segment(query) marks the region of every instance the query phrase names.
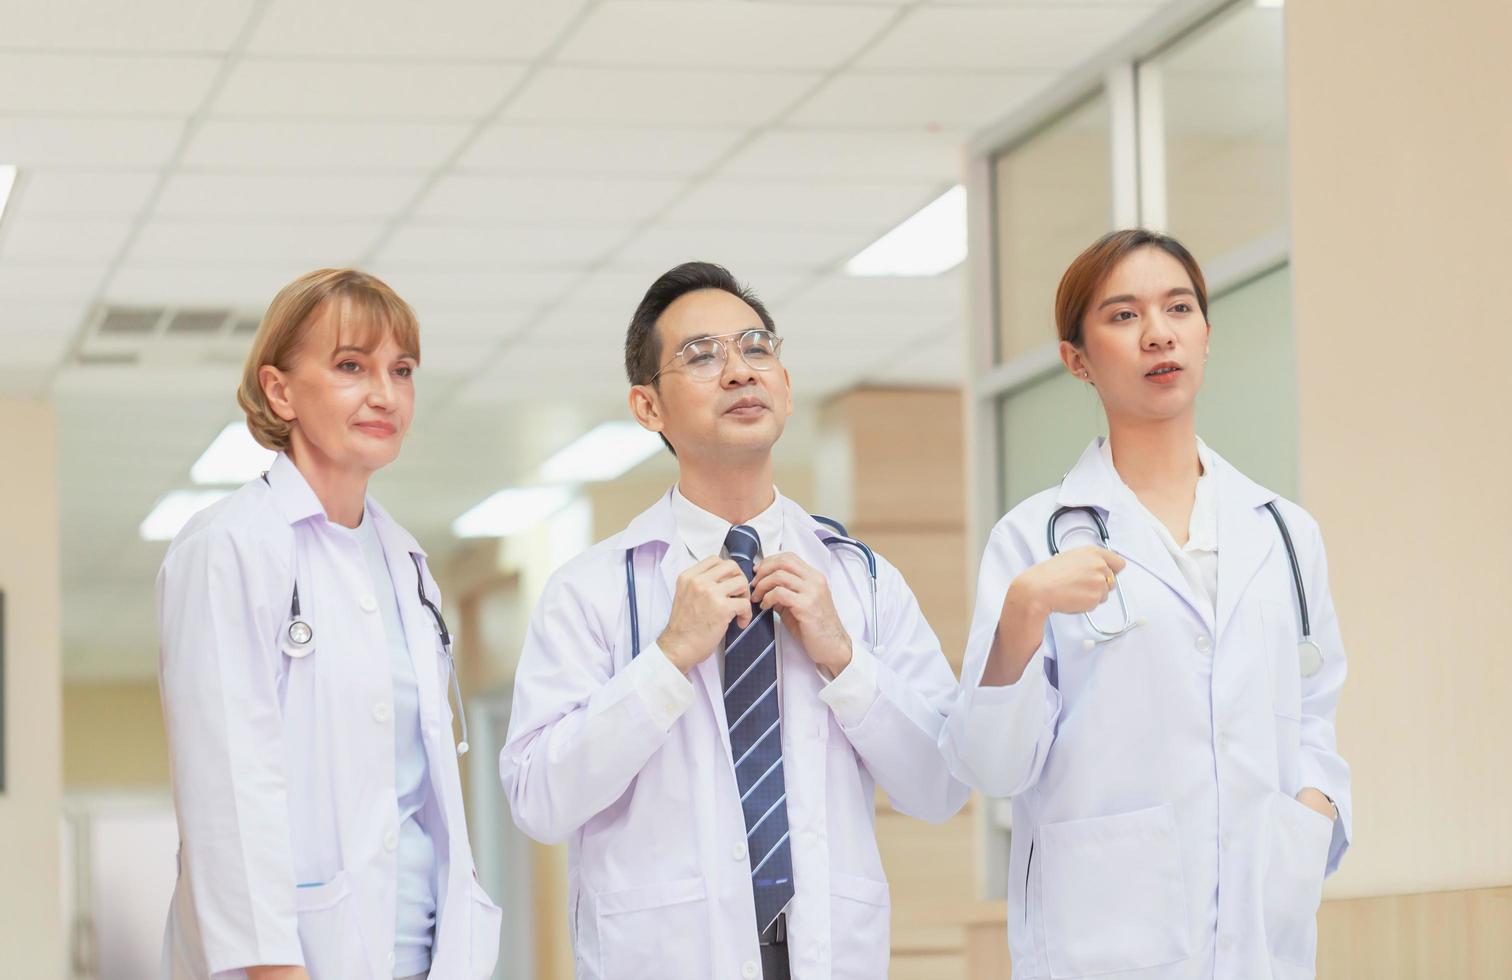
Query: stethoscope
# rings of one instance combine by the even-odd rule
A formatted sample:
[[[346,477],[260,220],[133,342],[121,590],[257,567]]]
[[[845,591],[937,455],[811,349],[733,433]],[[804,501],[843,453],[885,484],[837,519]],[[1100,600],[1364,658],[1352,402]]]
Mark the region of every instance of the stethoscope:
[[[864,543],[850,536],[843,525],[833,519],[811,514],[813,520],[834,530],[836,534],[821,539],[826,546],[842,545],[853,549],[861,555],[865,562],[869,578],[870,614],[870,634],[873,644],[872,653],[880,654],[883,650],[880,645],[877,593],[878,595],[878,577],[876,557],[873,551]],[[626,586],[628,600],[631,637],[631,658],[637,656],[641,648],[640,643],[636,578],[634,566],[635,548],[628,548],[625,553]]]
[[[1323,665],[1324,655],[1321,648],[1312,638],[1309,611],[1300,565],[1289,529],[1273,500],[1264,505],[1278,526],[1287,553],[1300,615],[1302,638],[1298,645],[1300,673],[1305,677],[1315,676]],[[1047,542],[1050,556],[1058,555],[1060,550],[1055,531],[1059,519],[1066,514],[1081,513],[1090,517],[1102,547],[1109,547],[1109,534],[1105,523],[1095,508],[1088,506],[1063,506],[1052,514],[1047,524]],[[1122,617],[1122,627],[1106,631],[1094,622],[1089,612],[1082,615],[1096,636],[1085,641],[1087,648],[1115,639],[1146,623],[1144,619],[1131,619],[1122,588],[1115,579],[1112,591],[1117,597]]]
[[[432,614],[449,667],[448,699],[455,695],[456,707],[462,730],[462,738],[456,745],[456,752],[460,756],[469,752],[468,731],[460,683],[452,652],[452,639],[440,608],[426,596],[420,555],[411,552],[411,557],[417,572],[417,590],[420,602]],[[315,632],[301,610],[297,577],[293,587],[289,618],[283,633],[282,651],[292,659],[302,659],[314,652]]]

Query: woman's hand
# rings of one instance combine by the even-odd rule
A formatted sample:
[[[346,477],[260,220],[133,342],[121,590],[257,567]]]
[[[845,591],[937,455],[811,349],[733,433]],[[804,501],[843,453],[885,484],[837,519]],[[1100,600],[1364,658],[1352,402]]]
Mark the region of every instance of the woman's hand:
[[[1297,801],[1333,821],[1337,818],[1337,810],[1324,793],[1314,787],[1308,787],[1299,791],[1296,796]]]
[[[1103,547],[1087,546],[1063,552],[1026,570],[1013,580],[1005,596],[992,646],[981,682],[984,686],[1002,686],[1015,684],[1042,641],[1045,625],[1050,613],[1072,614],[1090,612],[1107,599],[1126,563],[1119,555]]]
[[[286,965],[256,966],[247,968],[248,980],[311,980],[304,966]]]

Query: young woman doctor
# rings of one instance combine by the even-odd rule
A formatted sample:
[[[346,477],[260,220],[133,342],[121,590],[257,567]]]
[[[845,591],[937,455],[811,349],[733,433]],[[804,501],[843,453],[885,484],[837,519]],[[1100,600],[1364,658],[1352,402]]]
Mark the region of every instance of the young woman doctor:
[[[160,676],[181,845],[179,874],[165,938],[164,977],[317,980],[427,976],[435,980],[490,977],[497,952],[501,914],[476,881],[465,822],[450,707],[451,657],[439,612],[440,597],[417,541],[365,494],[371,475],[396,459],[412,418],[420,350],[415,315],[383,282],[354,270],[322,270],[299,278],[276,295],[253,342],[238,396],[254,438],[278,453],[268,472],[195,517],[171,543],[159,574]]]
[[[1107,415],[1109,437],[1091,443],[1061,483],[1020,503],[993,528],[984,556],[959,698],[941,739],[956,774],[991,796],[1013,797],[1008,930],[1015,978],[1312,977],[1320,887],[1349,845],[1349,769],[1335,749],[1334,715],[1346,668],[1318,527],[1305,510],[1250,481],[1197,438],[1195,408],[1208,354],[1207,294],[1202,272],[1185,247],[1167,236],[1136,230],[1111,233],[1087,249],[1067,270],[1055,298],[1061,355],[1068,371],[1095,390]],[[1304,614],[1317,650],[1302,646]]]

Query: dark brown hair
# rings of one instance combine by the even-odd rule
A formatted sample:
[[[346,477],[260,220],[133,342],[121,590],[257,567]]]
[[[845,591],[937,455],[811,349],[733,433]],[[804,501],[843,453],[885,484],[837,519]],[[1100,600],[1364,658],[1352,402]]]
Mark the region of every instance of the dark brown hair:
[[[1098,291],[1118,264],[1131,253],[1141,248],[1152,247],[1162,250],[1180,262],[1191,280],[1198,304],[1205,320],[1208,314],[1208,296],[1204,276],[1196,260],[1184,245],[1170,236],[1145,229],[1126,229],[1109,233],[1084,250],[1070,265],[1061,279],[1055,298],[1055,320],[1060,339],[1080,348],[1083,341],[1083,321]]]

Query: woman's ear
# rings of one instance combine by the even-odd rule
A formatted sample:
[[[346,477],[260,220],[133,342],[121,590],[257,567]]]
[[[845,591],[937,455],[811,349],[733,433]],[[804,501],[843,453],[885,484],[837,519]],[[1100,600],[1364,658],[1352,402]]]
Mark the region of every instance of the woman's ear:
[[[262,365],[258,372],[258,380],[268,404],[274,413],[285,422],[296,421],[297,415],[291,400],[286,377],[282,371],[273,365]]]
[[[1059,347],[1059,355],[1069,373],[1081,380],[1091,382],[1090,373],[1083,351],[1068,341],[1061,341]]]

